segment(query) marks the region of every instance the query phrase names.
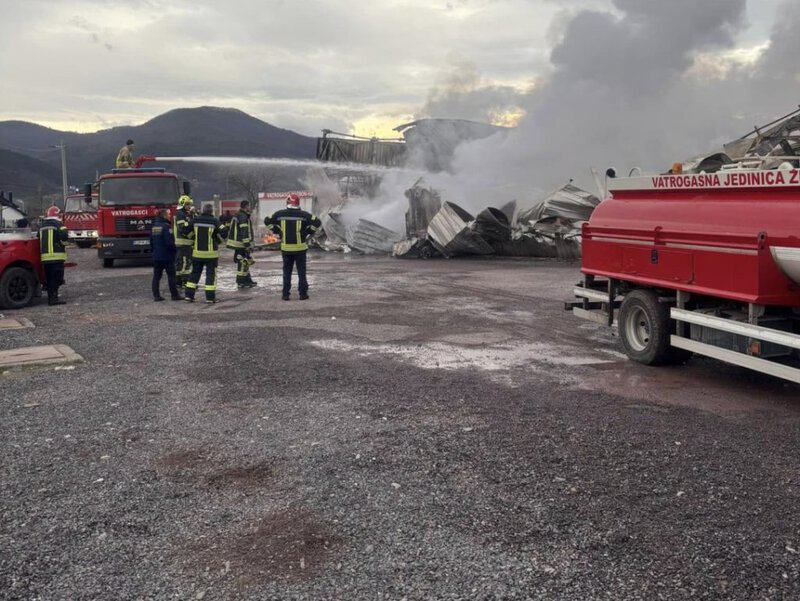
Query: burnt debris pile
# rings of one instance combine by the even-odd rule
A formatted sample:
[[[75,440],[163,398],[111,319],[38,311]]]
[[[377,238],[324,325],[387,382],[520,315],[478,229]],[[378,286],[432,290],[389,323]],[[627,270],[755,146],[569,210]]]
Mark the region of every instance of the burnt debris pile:
[[[315,240],[317,247],[329,251],[357,252],[365,254],[391,254],[397,258],[422,259],[438,257],[481,256],[492,255],[501,256],[557,258],[570,260],[579,258],[581,253],[581,226],[600,202],[598,198],[570,184],[560,187],[531,209],[519,212],[514,200],[500,207],[487,207],[475,216],[456,203],[444,200],[439,192],[420,179],[404,193],[409,204],[405,216],[405,233],[399,233],[362,217],[346,225],[347,201],[341,203],[322,213],[322,230]]]

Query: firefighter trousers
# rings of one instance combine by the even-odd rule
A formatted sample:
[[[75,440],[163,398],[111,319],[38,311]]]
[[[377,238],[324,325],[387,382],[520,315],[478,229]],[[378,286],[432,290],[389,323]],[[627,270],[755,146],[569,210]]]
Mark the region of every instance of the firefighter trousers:
[[[296,267],[298,275],[298,288],[300,296],[305,296],[308,291],[308,284],[306,276],[306,251],[299,252],[282,252],[283,264],[283,288],[282,292],[284,297],[289,296],[291,288],[291,278],[294,267]]]
[[[167,273],[167,281],[171,296],[174,299],[180,296],[176,284],[175,264],[170,260],[165,261],[154,261],[154,269],[152,281],[152,293],[154,298],[158,298],[161,296],[160,291],[160,284],[163,273]]]
[[[59,288],[64,282],[64,275],[65,263],[62,261],[48,261],[42,263],[43,268],[45,275],[45,288],[47,292],[49,301],[58,300],[58,292]]]
[[[180,287],[184,287],[192,271],[192,246],[177,246],[175,265],[176,284]]]
[[[245,249],[235,249],[234,260],[237,266],[236,282],[240,286],[252,284],[252,279],[250,273],[250,266],[253,261],[250,256],[249,250]]]
[[[193,300],[203,271],[205,268],[205,292],[207,300],[215,300],[216,294],[216,272],[218,263],[218,259],[199,259],[195,258],[192,262],[192,271],[186,286],[186,297]]]

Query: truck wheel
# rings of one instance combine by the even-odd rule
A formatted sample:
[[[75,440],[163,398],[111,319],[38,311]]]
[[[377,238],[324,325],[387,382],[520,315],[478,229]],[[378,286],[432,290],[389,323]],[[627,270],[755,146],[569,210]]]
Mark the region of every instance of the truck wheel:
[[[29,270],[21,267],[10,267],[0,278],[0,308],[13,309],[19,309],[28,305],[33,298],[36,288],[36,280],[33,273]]]
[[[103,261],[103,267],[106,268],[112,268],[114,264],[114,259],[112,258],[104,258]]]
[[[658,302],[658,297],[654,292],[647,290],[636,290],[626,295],[621,307],[618,320],[620,338],[625,351],[630,359],[646,365],[663,365],[674,361],[670,345],[671,323],[668,306]]]

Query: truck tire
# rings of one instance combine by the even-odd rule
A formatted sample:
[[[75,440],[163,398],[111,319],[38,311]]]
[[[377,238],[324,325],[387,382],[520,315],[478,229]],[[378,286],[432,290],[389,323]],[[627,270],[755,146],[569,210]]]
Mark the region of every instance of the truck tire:
[[[618,320],[620,337],[624,350],[631,360],[647,365],[662,365],[674,362],[677,358],[670,346],[670,336],[672,332],[668,305],[659,303],[657,294],[648,290],[636,290],[627,294],[620,309]]]
[[[36,291],[37,284],[35,275],[28,269],[21,267],[11,267],[4,272],[0,279],[0,308],[7,309],[19,309],[28,305],[32,300]]]
[[[103,267],[106,268],[112,268],[114,265],[114,259],[112,258],[104,258],[103,261]]]

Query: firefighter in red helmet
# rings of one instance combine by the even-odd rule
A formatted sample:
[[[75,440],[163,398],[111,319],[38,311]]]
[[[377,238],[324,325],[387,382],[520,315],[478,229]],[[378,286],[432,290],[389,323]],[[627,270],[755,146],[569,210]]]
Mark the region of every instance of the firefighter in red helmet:
[[[278,211],[264,220],[267,229],[281,237],[281,247],[283,262],[283,281],[282,296],[283,300],[290,300],[291,280],[292,273],[296,265],[299,282],[298,288],[300,300],[308,299],[308,284],[306,276],[306,257],[308,248],[307,239],[315,233],[321,226],[321,221],[315,216],[301,209],[299,195],[292,194],[287,197],[287,208]]]
[[[39,231],[39,244],[41,261],[45,275],[45,286],[48,297],[48,304],[52,306],[65,304],[64,300],[59,300],[59,288],[64,282],[64,270],[66,259],[66,251],[65,244],[68,239],[68,232],[62,221],[60,208],[52,206],[47,209],[45,218],[42,222]]]

